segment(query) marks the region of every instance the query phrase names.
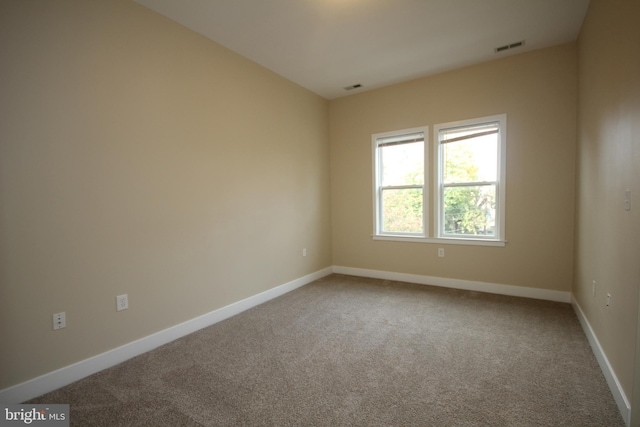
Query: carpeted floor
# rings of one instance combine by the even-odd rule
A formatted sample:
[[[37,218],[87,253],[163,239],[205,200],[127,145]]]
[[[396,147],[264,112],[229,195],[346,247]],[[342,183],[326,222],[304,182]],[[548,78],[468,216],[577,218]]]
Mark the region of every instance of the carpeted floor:
[[[621,416],[570,304],[566,304],[339,275],[331,275],[262,305],[39,398],[29,403],[67,403],[71,405],[71,424],[81,426],[312,426],[624,426]]]

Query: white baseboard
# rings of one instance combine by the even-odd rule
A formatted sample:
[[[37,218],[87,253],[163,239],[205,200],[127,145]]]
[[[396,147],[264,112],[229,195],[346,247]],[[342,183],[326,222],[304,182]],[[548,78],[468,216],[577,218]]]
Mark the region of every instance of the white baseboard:
[[[617,405],[626,425],[630,427],[631,406],[622,388],[620,383],[607,358],[593,330],[577,300],[572,297],[571,301],[572,305],[584,332],[594,353]]]
[[[332,273],[332,268],[328,267],[318,271],[221,308],[140,339],[95,356],[0,391],[0,403],[18,403],[26,401],[64,386],[151,350],[179,338],[226,319],[328,275]]]
[[[413,283],[531,298],[572,303],[582,326],[594,352],[627,426],[630,419],[630,405],[601,347],[579,305],[571,297],[570,292],[565,292],[488,283],[364,269],[336,266],[332,266],[318,271],[203,315],[95,356],[0,391],[0,403],[19,403],[49,392],[108,368],[203,328],[219,322],[328,275],[334,273],[408,282]]]
[[[481,282],[410,274],[346,267],[337,266],[333,266],[333,273],[399,281],[450,288],[483,292],[497,294],[530,298],[569,303],[571,300],[571,296],[570,292],[525,287]]]

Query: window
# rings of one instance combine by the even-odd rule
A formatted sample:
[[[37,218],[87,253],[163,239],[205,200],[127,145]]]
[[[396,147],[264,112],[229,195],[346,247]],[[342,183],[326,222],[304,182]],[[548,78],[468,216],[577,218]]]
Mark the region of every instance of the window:
[[[427,127],[374,135],[373,141],[375,153],[376,189],[376,205],[375,210],[376,234],[387,235],[425,236],[425,135],[429,135]]]
[[[438,237],[486,239],[498,240],[503,236],[503,230],[504,182],[502,162],[504,156],[501,149],[505,145],[502,139],[504,135],[503,124],[504,116],[488,120],[460,122],[451,124],[437,125],[434,130],[437,138],[438,150]]]
[[[434,125],[434,147],[429,151],[428,128],[424,127],[373,135],[374,161],[374,239],[421,241],[433,242],[445,240],[449,243],[504,245],[505,191],[506,114],[478,119]],[[430,175],[433,179],[431,196],[428,192]],[[432,165],[433,175],[428,173],[428,165]],[[427,220],[432,211],[433,223]],[[434,153],[430,159],[429,152]]]

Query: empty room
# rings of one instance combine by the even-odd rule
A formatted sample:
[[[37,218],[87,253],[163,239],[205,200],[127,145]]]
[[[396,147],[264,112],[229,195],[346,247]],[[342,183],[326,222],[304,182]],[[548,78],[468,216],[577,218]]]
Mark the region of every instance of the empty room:
[[[640,25],[640,3],[636,0],[142,0],[0,0],[0,425],[208,426],[245,425],[488,426],[640,426]]]

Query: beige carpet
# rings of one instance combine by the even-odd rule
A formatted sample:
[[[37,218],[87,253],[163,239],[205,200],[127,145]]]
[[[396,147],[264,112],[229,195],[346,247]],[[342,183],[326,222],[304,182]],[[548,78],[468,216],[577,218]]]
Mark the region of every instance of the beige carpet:
[[[332,275],[222,322],[34,400],[30,403],[70,403],[72,426],[230,426],[237,425],[310,426],[624,426],[623,421],[571,306],[566,304],[339,275]]]

